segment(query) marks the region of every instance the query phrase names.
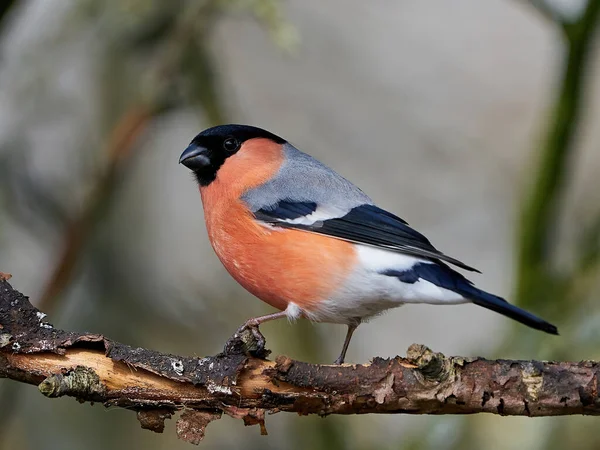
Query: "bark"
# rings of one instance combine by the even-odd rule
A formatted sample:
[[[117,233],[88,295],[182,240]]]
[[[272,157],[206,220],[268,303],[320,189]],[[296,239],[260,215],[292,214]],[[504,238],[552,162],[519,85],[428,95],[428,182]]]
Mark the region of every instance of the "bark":
[[[224,414],[243,419],[246,425],[258,424],[265,435],[264,414],[283,411],[317,415],[382,413],[433,414],[468,414],[485,412],[502,415],[545,416],[578,414],[600,415],[598,391],[599,363],[591,361],[573,362],[556,362],[492,360],[481,358],[447,357],[424,346],[413,344],[408,350],[407,357],[390,359],[375,358],[368,364],[323,365],[309,364],[281,356],[272,361],[252,354],[255,343],[250,332],[227,344],[227,352],[203,358],[196,358],[165,354],[142,348],[135,348],[111,340],[99,334],[78,333],[54,329],[28,300],[5,280],[0,280],[0,377],[37,385],[41,393],[48,397],[70,396],[82,401],[100,402],[107,406],[117,406],[135,410],[142,427],[160,432],[164,429],[164,420],[183,409],[175,427],[179,437],[194,443],[200,442],[207,424]]]

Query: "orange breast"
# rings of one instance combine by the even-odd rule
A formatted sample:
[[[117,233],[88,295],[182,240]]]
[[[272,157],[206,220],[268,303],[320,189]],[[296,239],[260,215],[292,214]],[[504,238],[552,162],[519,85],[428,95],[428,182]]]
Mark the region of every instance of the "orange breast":
[[[352,245],[347,242],[308,232],[263,226],[255,220],[239,198],[248,187],[256,186],[271,178],[282,164],[281,146],[262,139],[256,139],[247,142],[237,154],[229,158],[220,169],[216,180],[208,186],[201,189],[207,229],[213,248],[229,273],[247,290],[269,304],[283,311],[290,301],[309,311],[317,308],[319,302],[327,298],[336,291],[354,267],[356,256]]]
[[[355,258],[354,251],[350,243],[307,232],[267,228],[259,224],[248,215],[242,205],[231,204],[221,208],[222,212],[216,216],[213,211],[207,221],[208,233],[215,251],[229,273],[250,292],[271,305],[279,309],[285,309],[290,301],[304,309],[312,310],[322,300],[327,298],[338,288],[352,268]]]

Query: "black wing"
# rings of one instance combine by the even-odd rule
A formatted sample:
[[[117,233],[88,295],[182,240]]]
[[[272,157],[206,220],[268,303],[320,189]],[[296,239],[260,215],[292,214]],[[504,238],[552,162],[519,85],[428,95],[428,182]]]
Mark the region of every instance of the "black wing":
[[[427,238],[412,228],[402,219],[376,206],[366,204],[353,208],[345,216],[315,222],[311,224],[293,223],[293,219],[301,218],[303,211],[306,216],[318,209],[314,203],[286,201],[282,201],[272,207],[258,210],[254,214],[257,219],[277,226],[302,230],[318,233],[353,242],[384,248],[413,256],[443,260],[466,270],[478,272],[479,271],[455,259],[445,255],[436,249]]]

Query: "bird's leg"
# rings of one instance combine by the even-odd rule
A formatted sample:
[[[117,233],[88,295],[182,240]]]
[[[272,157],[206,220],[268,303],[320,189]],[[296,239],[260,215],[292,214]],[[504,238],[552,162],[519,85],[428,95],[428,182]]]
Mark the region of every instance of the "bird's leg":
[[[349,346],[350,341],[354,332],[360,323],[360,319],[357,319],[355,323],[348,324],[348,328],[342,350],[339,356],[333,364],[340,365],[344,363],[346,353]]]
[[[286,317],[286,312],[283,311],[249,319],[245,322],[226,343],[224,350],[224,354],[230,354],[241,353],[245,354],[249,353],[260,358],[265,358],[271,352],[265,348],[266,341],[259,329],[261,323],[281,318]]]

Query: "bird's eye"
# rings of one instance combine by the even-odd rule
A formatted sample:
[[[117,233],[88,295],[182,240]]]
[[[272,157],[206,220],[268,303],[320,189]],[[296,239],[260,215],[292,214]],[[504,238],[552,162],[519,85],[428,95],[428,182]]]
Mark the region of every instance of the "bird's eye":
[[[231,152],[236,151],[239,147],[239,143],[236,138],[231,137],[226,139],[223,143],[223,147],[226,151]]]

